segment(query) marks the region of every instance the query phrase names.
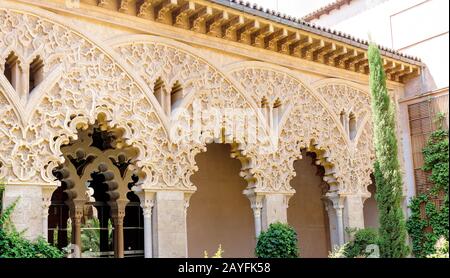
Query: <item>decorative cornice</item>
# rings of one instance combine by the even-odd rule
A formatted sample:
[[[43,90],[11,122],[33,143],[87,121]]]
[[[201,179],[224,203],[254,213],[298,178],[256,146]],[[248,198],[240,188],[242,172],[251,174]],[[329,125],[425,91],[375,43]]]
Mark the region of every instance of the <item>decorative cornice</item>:
[[[261,7],[235,0],[140,0],[134,1],[108,0],[109,5],[98,5],[103,1],[99,1],[96,6],[106,9],[116,11],[124,16],[135,17],[160,23],[233,42],[271,51],[345,70],[368,75],[369,71],[367,52],[368,41],[360,40],[345,34],[316,26],[303,21],[269,10],[264,11]],[[405,55],[393,50],[380,47],[388,80],[405,83],[409,79],[420,75],[422,64],[419,59]]]

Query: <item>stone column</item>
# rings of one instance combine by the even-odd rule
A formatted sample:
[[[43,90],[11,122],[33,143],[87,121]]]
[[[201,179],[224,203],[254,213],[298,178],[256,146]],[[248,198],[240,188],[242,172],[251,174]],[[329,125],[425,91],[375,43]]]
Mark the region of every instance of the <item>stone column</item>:
[[[42,189],[42,237],[48,241],[48,222],[49,208],[51,205],[51,198],[53,193],[56,188],[56,186],[43,186]]]
[[[260,202],[256,202],[251,205],[253,212],[254,216],[255,230],[255,234],[256,238],[258,238],[261,232],[262,228],[262,222],[261,215],[262,203]]]
[[[187,257],[187,245],[186,222],[186,202],[188,202],[191,193],[182,191],[158,191],[156,193],[153,214],[153,246],[153,256],[159,258],[182,258]]]
[[[254,219],[255,230],[255,234],[256,238],[258,238],[262,230],[262,212],[264,196],[255,192],[252,190],[245,190],[244,193],[248,198],[250,202],[250,206],[253,211]]]
[[[113,220],[114,230],[114,250],[115,258],[124,258],[124,241],[123,222],[125,215],[125,210],[126,204],[128,201],[117,200],[116,203],[117,203],[116,207],[112,206],[111,211],[111,216]]]
[[[365,198],[358,194],[356,195],[346,195],[345,198],[344,208],[344,212],[343,216],[344,218],[343,222],[345,229],[349,228],[350,229],[361,229],[365,228],[364,221],[363,202]],[[345,241],[349,241],[350,237],[346,234]]]
[[[337,192],[330,192],[326,194],[327,201],[331,202],[328,207],[329,208],[330,226],[330,230],[331,228],[331,223],[335,223],[336,231],[332,237],[331,235],[332,229],[330,232],[330,237],[337,239],[337,245],[342,246],[345,242],[345,230],[343,218],[344,202],[345,197]]]
[[[152,253],[153,253],[152,247],[153,249],[152,242],[152,216],[153,202],[150,203],[152,204],[147,204],[143,206],[142,205],[143,210],[144,222],[144,257],[147,258],[151,258],[153,257]]]
[[[152,218],[152,212],[154,204],[155,192],[140,188],[135,191],[136,195],[140,198],[141,206],[143,210],[144,222],[144,258],[153,258],[153,246],[152,239],[153,235]]]
[[[124,256],[124,238],[123,227],[124,211],[123,214],[119,212],[118,214],[113,216],[114,232],[114,250],[115,258],[123,258]]]
[[[83,215],[83,205],[74,205],[76,206],[70,208],[70,216],[72,223],[72,238],[71,242],[73,246],[73,257],[76,258],[80,258],[81,256],[82,245],[81,236],[81,222]]]
[[[327,213],[328,216],[329,226],[330,239],[331,247],[338,246],[341,244],[339,240],[338,226],[337,219],[337,215],[336,210],[333,205],[332,202],[327,199],[324,200],[325,209]]]

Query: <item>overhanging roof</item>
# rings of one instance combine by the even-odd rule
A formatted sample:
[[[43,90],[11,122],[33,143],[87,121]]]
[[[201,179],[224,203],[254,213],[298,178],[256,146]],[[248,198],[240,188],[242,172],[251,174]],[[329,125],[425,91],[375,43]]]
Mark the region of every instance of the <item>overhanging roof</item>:
[[[97,6],[118,11],[122,13],[170,25],[174,27],[192,31],[259,48],[280,53],[342,69],[365,74],[369,74],[367,51],[369,42],[344,33],[320,27],[290,16],[284,15],[272,10],[265,10],[261,7],[238,0],[139,0],[135,1],[125,0],[97,0]],[[386,73],[389,80],[400,82],[404,82],[411,78],[419,75],[422,64],[419,58],[406,55],[400,52],[380,46]]]
[[[314,11],[303,17],[301,19],[307,22],[311,21],[315,19],[319,19],[322,15],[328,14],[333,11],[341,8],[342,6],[350,4],[353,0],[338,0],[321,7]]]

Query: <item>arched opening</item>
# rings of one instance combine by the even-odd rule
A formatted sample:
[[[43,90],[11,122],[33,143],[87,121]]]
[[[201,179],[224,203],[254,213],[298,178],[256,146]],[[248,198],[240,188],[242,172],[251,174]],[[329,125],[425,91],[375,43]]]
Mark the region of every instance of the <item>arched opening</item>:
[[[354,114],[355,113],[350,113],[349,118],[349,136],[350,140],[353,140],[356,136],[357,132],[357,128],[356,117]]]
[[[252,211],[249,201],[243,192],[247,185],[246,181],[239,176],[241,165],[239,161],[230,157],[231,146],[224,144],[209,144],[206,152],[198,155],[196,159],[199,171],[192,176],[191,180],[197,188],[196,192],[192,195],[187,213],[187,225],[188,253],[189,257],[203,257],[206,250],[211,257],[221,244],[224,251],[223,257],[253,257],[255,245],[255,234]]]
[[[127,254],[127,257],[141,257],[145,254],[143,253],[144,247],[144,222],[143,211],[141,207],[139,198],[131,189],[139,179],[135,176],[133,180],[134,182],[129,184],[128,187],[130,191],[126,194],[129,201],[127,205],[125,210],[124,225],[124,240],[125,254]]]
[[[365,227],[368,228],[373,228],[378,229],[379,227],[379,219],[378,208],[377,203],[375,197],[376,191],[376,187],[374,178],[373,174],[372,176],[371,174],[372,182],[368,187],[368,191],[370,192],[371,196],[364,203],[363,209],[364,215],[364,219]]]
[[[19,60],[17,56],[16,56],[14,52],[11,52],[6,59],[4,66],[4,75],[14,89],[17,91],[21,81],[20,78],[21,75],[20,72]]]
[[[262,110],[262,114],[263,114],[266,120],[267,125],[270,126],[270,108],[268,100],[266,97],[263,97],[260,104]]]
[[[61,186],[53,193],[49,210],[48,225],[49,241],[58,247],[77,246],[75,256],[90,257],[130,257],[143,256],[143,216],[138,197],[130,190],[139,180],[141,173],[134,165],[134,159],[137,155],[137,149],[126,145],[122,137],[123,131],[117,128],[109,127],[105,119],[99,117],[94,125],[89,125],[86,130],[78,129],[78,139],[60,147],[66,161],[54,170],[55,177],[61,182]]]
[[[171,108],[171,112],[173,112],[178,106],[179,108],[181,101],[182,103],[183,95],[183,89],[180,83],[177,81],[173,86],[171,92],[170,98]]]
[[[345,131],[346,129],[346,115],[345,111],[341,111],[340,116],[340,121],[342,125],[344,128]]]
[[[272,123],[271,127],[276,131],[278,130],[278,126],[280,121],[282,117],[282,103],[280,99],[278,98],[277,98],[273,106],[273,116]]]
[[[297,231],[301,258],[314,258],[327,257],[331,248],[329,226],[328,218],[322,198],[329,188],[328,184],[323,181],[324,168],[315,165],[316,157],[315,153],[309,153],[304,150],[302,153],[303,159],[295,161],[294,166],[296,172],[296,176],[291,182],[291,186],[297,191],[290,199],[287,215],[289,224]]]
[[[44,77],[44,73],[43,68],[44,70],[44,64],[40,56],[37,56],[31,63],[29,69],[29,93],[43,81]]]
[[[51,206],[49,207],[48,224],[48,240],[52,245],[56,246],[61,249],[68,246],[71,240],[70,236],[69,207],[64,203],[67,199],[67,195],[64,191],[66,190],[67,186],[63,184],[56,189],[51,198]]]
[[[167,97],[167,92],[166,87],[163,80],[160,78],[159,78],[155,81],[154,88],[154,93],[155,97],[159,103],[163,111],[167,114],[168,111],[170,111],[170,103]]]

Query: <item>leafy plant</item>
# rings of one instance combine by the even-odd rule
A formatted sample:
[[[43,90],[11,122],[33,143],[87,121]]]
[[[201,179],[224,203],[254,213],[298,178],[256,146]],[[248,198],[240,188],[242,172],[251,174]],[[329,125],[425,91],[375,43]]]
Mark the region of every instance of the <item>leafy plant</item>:
[[[4,210],[2,210],[2,206],[0,206],[0,258],[62,258],[63,254],[59,249],[48,244],[44,239],[40,238],[33,242],[28,240],[23,237],[23,233],[17,232],[16,230],[10,221],[10,217],[18,201],[17,199],[16,201]],[[3,205],[2,199],[4,188],[4,186],[0,184],[0,205]]]
[[[449,146],[448,131],[442,129],[442,116],[437,115],[438,120],[440,120],[439,129],[432,133],[423,151],[424,159],[423,171],[431,171],[430,180],[434,185],[429,191],[419,195],[412,199],[410,203],[411,215],[407,222],[407,228],[413,244],[413,252],[416,257],[427,257],[435,252],[435,244],[442,237],[448,240],[449,236],[449,198],[448,194],[449,170]],[[441,199],[440,194],[444,195],[442,204],[439,208],[436,204],[436,200]]]
[[[402,202],[402,180],[398,156],[398,152],[397,139],[395,129],[395,112],[390,100],[386,84],[386,78],[380,53],[378,48],[375,44],[371,43],[368,50],[370,73],[370,85],[372,96],[372,108],[374,131],[374,144],[376,156],[376,162],[374,166],[374,173],[377,192],[376,197],[379,213],[379,240],[381,257],[392,258],[406,257],[410,250],[406,244],[406,238],[407,234],[405,221],[401,204]]]
[[[346,258],[345,251],[346,247],[347,249],[347,244],[345,244],[340,246],[336,245],[334,246],[332,251],[330,252],[329,253],[328,258]]]
[[[299,257],[297,234],[293,228],[286,224],[279,223],[275,223],[270,225],[267,231],[263,231],[258,238],[256,247],[255,252],[256,257],[261,258],[295,258]]]
[[[222,249],[222,245],[220,244],[218,249],[212,258],[222,258],[223,256],[224,250]],[[208,258],[208,254],[207,251],[204,251],[204,258]]]
[[[436,242],[435,247],[435,253],[433,254],[428,255],[427,258],[449,258],[449,241],[443,237],[442,237]]]
[[[348,231],[351,236],[352,240],[347,243],[344,248],[343,253],[346,258],[366,258],[371,254],[367,252],[368,246],[373,245],[379,245],[379,240],[378,235],[376,230],[369,228],[364,229],[354,230]]]

